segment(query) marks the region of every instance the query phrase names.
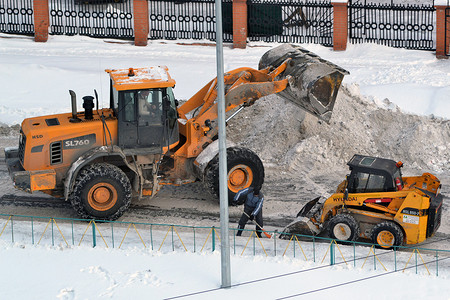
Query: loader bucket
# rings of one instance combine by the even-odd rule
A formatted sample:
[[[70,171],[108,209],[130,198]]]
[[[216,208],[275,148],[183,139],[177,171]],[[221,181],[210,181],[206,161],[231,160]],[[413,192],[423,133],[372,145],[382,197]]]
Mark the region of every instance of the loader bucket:
[[[278,95],[294,103],[308,112],[329,123],[336,99],[338,91],[344,76],[349,74],[349,72],[338,66],[299,46],[290,44],[284,44],[266,52],[261,58],[259,64],[259,70],[269,67],[276,68],[288,59],[290,60],[285,71],[279,77],[279,79],[288,78],[289,84],[285,90],[278,93]]]
[[[288,224],[282,231],[279,237],[283,239],[288,239],[294,234],[306,235],[310,236],[319,234],[321,231],[317,226],[313,224],[311,220],[312,214],[314,214],[317,210],[321,208],[321,203],[318,203],[321,197],[318,197],[308,202],[302,209],[301,209],[297,215],[295,220]]]

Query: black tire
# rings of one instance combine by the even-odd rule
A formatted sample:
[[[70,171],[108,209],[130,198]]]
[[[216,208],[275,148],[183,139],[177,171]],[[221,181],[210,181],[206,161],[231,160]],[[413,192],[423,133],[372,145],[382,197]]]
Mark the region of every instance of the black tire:
[[[240,147],[231,147],[227,149],[227,159],[228,181],[228,202],[231,204],[235,195],[240,190],[252,186],[262,186],[265,174],[263,165],[259,157],[252,151],[248,149]],[[208,164],[204,173],[204,182],[209,189],[216,195],[219,197],[219,155],[217,154]],[[231,175],[233,178],[240,177],[236,180],[232,180]]]
[[[77,177],[73,190],[70,194],[69,198],[72,206],[75,210],[82,218],[104,220],[116,220],[129,208],[131,201],[131,185],[129,179],[121,169],[113,165],[104,163],[99,163],[90,165],[83,169]]]
[[[352,215],[348,214],[338,214],[331,218],[328,224],[329,234],[330,238],[342,241],[355,241],[359,237],[360,233],[360,228],[358,223]]]
[[[385,249],[389,249],[395,246],[401,246],[404,241],[404,234],[400,226],[393,222],[385,221],[376,225],[372,228],[371,235],[372,242],[380,247]]]

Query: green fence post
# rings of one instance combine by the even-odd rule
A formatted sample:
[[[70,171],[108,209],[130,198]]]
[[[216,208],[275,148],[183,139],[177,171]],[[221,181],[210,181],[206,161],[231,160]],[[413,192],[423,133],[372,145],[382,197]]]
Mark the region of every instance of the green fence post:
[[[115,223],[110,223],[111,225],[112,241],[112,248],[115,248],[114,239],[114,229],[113,224]]]
[[[212,252],[216,251],[215,250],[215,228],[213,225],[212,230]]]
[[[72,222],[72,227],[71,225],[72,229],[72,245],[74,245],[74,221],[72,220],[71,224]]]
[[[273,235],[274,245],[274,256],[278,255],[277,254],[276,249],[277,251],[277,246],[276,242],[277,238],[277,232],[279,231],[275,230]]]
[[[12,243],[14,243],[14,236],[13,221],[13,216],[11,216],[11,231]]]
[[[96,247],[96,238],[95,227],[95,223],[93,219],[92,222],[92,227],[93,243],[93,247]]]
[[[373,248],[374,258],[374,270],[376,270],[376,260],[375,247]]]
[[[193,231],[194,245],[194,254],[196,251],[196,242],[195,231],[195,227],[193,227]]]
[[[52,246],[54,246],[54,230],[53,221],[53,217],[51,220],[51,226],[52,240]]]
[[[33,217],[31,217],[31,221],[32,233],[32,243],[34,246],[34,230]]]
[[[438,276],[438,250],[436,250],[436,276]]]
[[[154,225],[150,225],[150,232],[151,246],[152,250],[154,250],[153,244],[153,240],[152,227]]]
[[[295,241],[293,238],[293,257],[295,258],[296,253],[295,252],[296,247],[295,246]]]
[[[396,253],[397,251],[397,247],[394,246],[394,259],[395,267],[395,271],[397,271],[397,262],[396,257],[397,259],[396,255],[397,257]]]
[[[313,262],[315,262],[315,238],[313,235]]]
[[[173,226],[175,225],[172,225],[172,251],[175,251],[175,248],[173,244]]]
[[[418,272],[417,257],[417,252],[419,251],[416,251],[415,254],[415,263],[416,275]]]
[[[335,253],[334,244],[334,240],[332,240],[330,246],[330,265],[334,265],[335,263],[335,255],[334,251]]]
[[[353,259],[354,263],[354,267],[356,267],[356,258],[355,247],[355,243],[353,240],[353,255],[354,253]]]
[[[233,238],[234,250],[234,254],[236,254],[236,234],[233,228]]]
[[[255,235],[253,235],[253,255],[255,256],[256,255],[256,251],[255,247],[256,243],[255,244],[256,240],[256,232],[255,230]]]

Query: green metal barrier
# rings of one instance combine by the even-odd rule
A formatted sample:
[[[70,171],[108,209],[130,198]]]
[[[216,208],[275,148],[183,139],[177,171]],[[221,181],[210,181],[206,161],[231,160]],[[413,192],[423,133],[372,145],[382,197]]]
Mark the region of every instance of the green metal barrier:
[[[142,247],[151,251],[181,251],[188,252],[217,251],[216,243],[221,241],[218,227],[208,227],[132,222],[107,221],[0,214],[0,241],[9,241],[13,243],[29,243],[33,245],[50,244],[54,246],[58,244],[69,247],[75,246],[110,247],[114,248],[131,247]],[[285,239],[278,239],[282,234],[275,231],[267,231],[273,238],[259,238],[253,230],[244,230],[243,237],[235,237],[236,229],[230,227],[229,232],[233,235],[231,247],[235,255],[260,255],[285,256],[323,264],[334,265],[345,264],[355,268],[370,268],[375,271],[402,271],[414,269],[416,274],[431,274],[430,270],[434,267],[436,277],[443,271],[450,273],[450,250],[430,249],[426,248],[397,246],[390,250],[380,249],[375,245],[369,243],[340,241],[318,236],[295,235]],[[199,241],[202,248],[198,249]]]

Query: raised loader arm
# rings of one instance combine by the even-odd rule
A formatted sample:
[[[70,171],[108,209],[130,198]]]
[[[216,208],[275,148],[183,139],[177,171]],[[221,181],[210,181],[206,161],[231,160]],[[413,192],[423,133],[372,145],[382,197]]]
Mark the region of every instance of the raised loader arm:
[[[225,107],[226,113],[240,106],[245,107],[250,106],[257,100],[265,96],[276,93],[319,118],[329,122],[336,98],[338,90],[343,78],[349,72],[337,66],[298,46],[286,44],[268,51],[263,56],[259,64],[260,71],[250,68],[239,68],[228,72],[224,75],[225,91]],[[195,157],[201,152],[205,145],[210,143],[219,131],[216,121],[218,116],[217,105],[217,79],[216,77],[186,102],[177,109],[181,119],[180,126],[180,133],[186,137],[186,143],[175,154],[187,157]]]

